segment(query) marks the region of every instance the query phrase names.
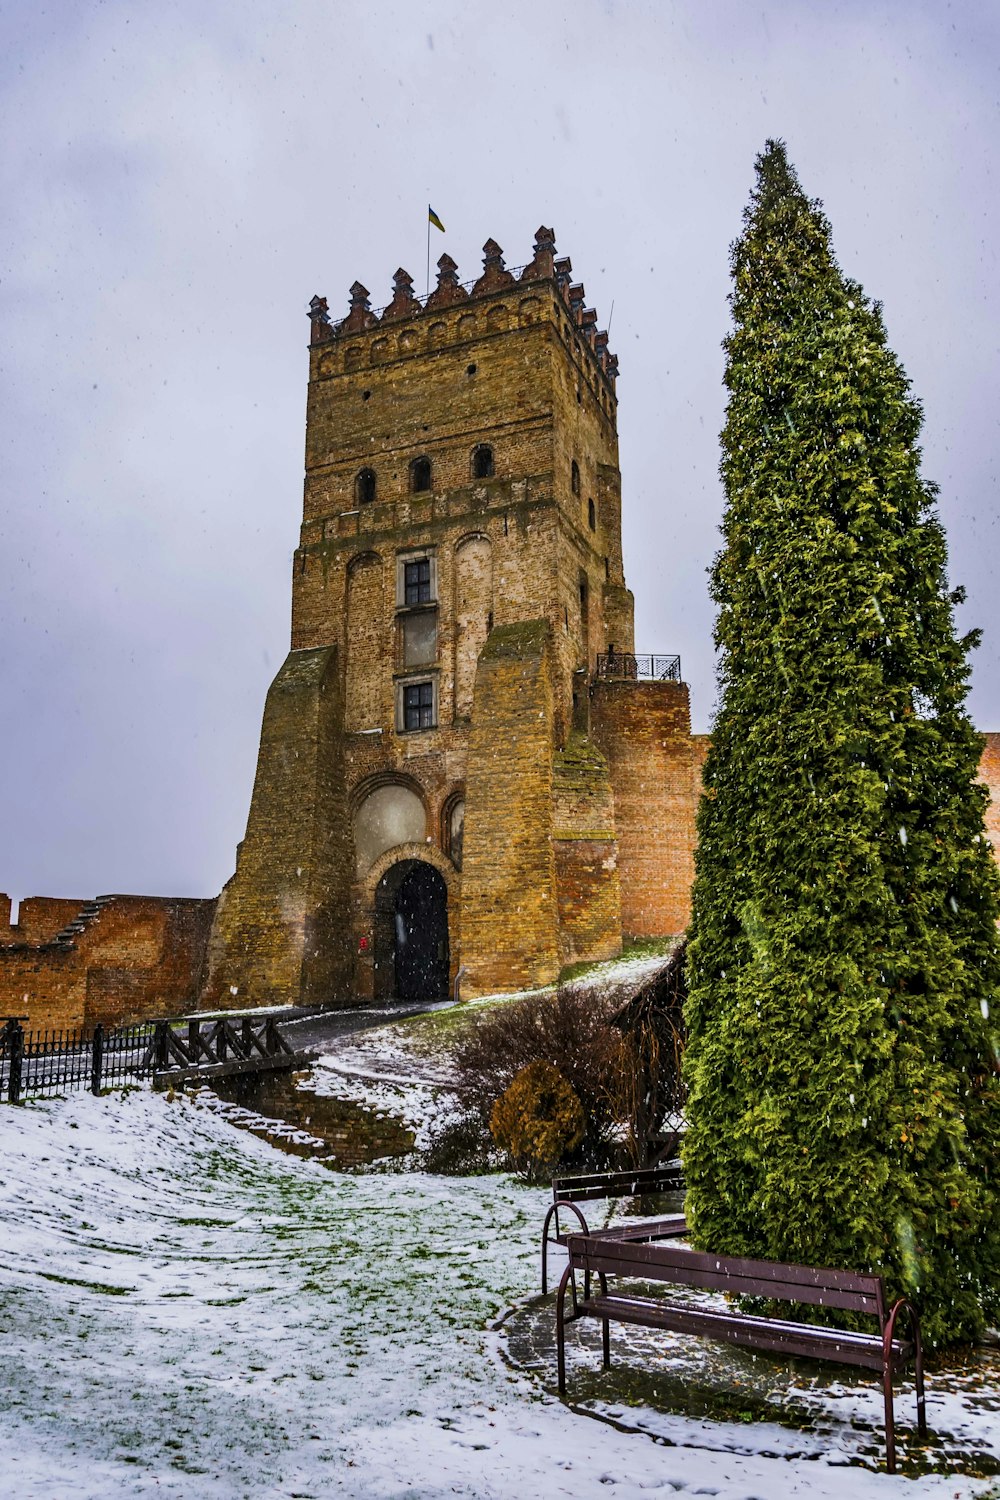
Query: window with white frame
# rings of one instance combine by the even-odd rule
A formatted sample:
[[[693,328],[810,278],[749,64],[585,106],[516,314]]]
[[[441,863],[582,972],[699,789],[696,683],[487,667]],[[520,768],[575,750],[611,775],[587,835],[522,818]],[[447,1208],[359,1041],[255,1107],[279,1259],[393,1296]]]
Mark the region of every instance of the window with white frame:
[[[397,730],[404,733],[436,727],[437,721],[437,685],[435,677],[400,681],[397,685]]]
[[[429,603],[431,599],[431,565],[429,557],[404,562],[404,605],[408,607]]]
[[[433,549],[421,549],[397,554],[396,609],[401,610],[415,608],[424,608],[437,602],[437,572],[436,557]]]

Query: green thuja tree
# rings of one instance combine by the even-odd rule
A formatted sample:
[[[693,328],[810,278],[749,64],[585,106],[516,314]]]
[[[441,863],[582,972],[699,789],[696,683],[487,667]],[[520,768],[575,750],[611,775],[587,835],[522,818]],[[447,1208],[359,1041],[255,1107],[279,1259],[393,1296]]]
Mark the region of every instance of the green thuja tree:
[[[781,143],[768,142],[733,257],[732,332],[726,341],[728,404],[720,465],[726,493],[724,544],[712,571],[721,689],[702,795],[689,962],[688,1042],[689,1131],[683,1156],[695,1243],[715,1251],[882,1272],[892,1293],[912,1297],[932,1344],[970,1338],[1000,1314],[1000,1055],[993,1008],[1000,978],[998,876],[984,832],[985,790],[977,779],[981,743],[964,710],[972,636],[957,637],[934,487],[919,475],[921,410],[887,342],[880,307],[837,267],[822,206],[804,195]]]

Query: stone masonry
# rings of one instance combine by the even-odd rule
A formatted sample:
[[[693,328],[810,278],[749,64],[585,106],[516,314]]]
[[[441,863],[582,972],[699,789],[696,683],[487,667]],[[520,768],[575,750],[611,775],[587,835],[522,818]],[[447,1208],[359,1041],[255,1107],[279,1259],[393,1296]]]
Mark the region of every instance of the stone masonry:
[[[334,324],[324,298],[312,298],[303,519],[293,562],[291,648],[268,693],[248,822],[233,875],[216,902],[118,896],[86,901],[25,900],[13,925],[0,904],[0,1012],[28,1016],[35,1027],[92,1025],[210,1007],[298,1002],[337,1005],[390,996],[429,999],[545,985],[569,964],[615,956],[626,939],[678,934],[688,921],[698,791],[708,737],[691,734],[688,689],[677,672],[635,657],[633,603],[623,571],[615,357],[550,229],[540,228],[526,266],[510,271],[496,242],[486,241],[481,275],[462,285],[450,256],[440,257],[436,289],[421,300],[400,268],[387,306],[374,312],[365,286],[353,284],[347,316]],[[992,797],[986,826],[996,849],[1000,840],[1000,735],[986,735],[981,771]]]
[[[442,255],[436,289],[422,302],[400,268],[389,304],[376,314],[364,285],[354,283],[347,317],[333,325],[324,298],[312,299],[303,522],[293,567],[291,652],[269,694],[248,828],[234,875],[220,898],[209,948],[206,1000],[217,1004],[298,998],[336,1002],[403,992],[444,994],[459,976],[464,996],[550,982],[565,963],[617,954],[624,935],[661,936],[684,926],[695,784],[685,685],[634,681],[632,602],[623,574],[615,359],[549,229],[541,228],[526,267],[507,270],[499,245],[487,241],[481,276],[462,286],[451,258]],[[597,660],[624,665],[618,681],[597,681]]]
[[[11,899],[0,894],[0,1016],[27,1016],[32,1028],[89,1028],[99,1022],[108,1025],[174,1015],[195,1009],[202,984],[205,950],[215,908],[214,900],[117,895],[101,896],[92,901],[34,898],[21,902],[16,923],[11,924]]]
[[[631,597],[624,578],[616,421],[618,364],[550,230],[542,227],[526,267],[508,271],[496,242],[486,242],[482,275],[463,286],[451,257],[441,256],[435,291],[420,301],[400,268],[388,306],[375,313],[364,285],[353,284],[347,317],[331,324],[325,298],[312,299],[303,522],[293,567],[291,652],[269,695],[247,835],[212,926],[205,999],[218,1004],[301,998],[335,1003],[394,994],[444,995],[457,979],[463,996],[545,984],[569,963],[615,955],[625,938],[676,934],[688,920],[699,777],[707,740],[691,734],[688,688],[681,680],[638,680]],[[983,770],[1000,775],[1000,758],[989,745]]]

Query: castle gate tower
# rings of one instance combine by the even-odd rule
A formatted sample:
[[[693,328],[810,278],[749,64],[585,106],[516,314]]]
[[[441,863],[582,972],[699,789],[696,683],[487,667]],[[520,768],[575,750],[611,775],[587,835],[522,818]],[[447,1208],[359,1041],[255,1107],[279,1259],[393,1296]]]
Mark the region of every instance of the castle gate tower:
[[[233,1004],[444,997],[459,974],[463,996],[547,983],[567,962],[613,956],[626,933],[672,932],[684,925],[690,868],[693,768],[686,689],[679,681],[638,683],[634,665],[633,608],[623,576],[614,357],[549,229],[539,229],[531,261],[518,272],[506,269],[499,245],[486,242],[482,275],[464,286],[449,255],[441,256],[436,289],[422,301],[400,268],[388,306],[374,313],[365,286],[354,283],[347,317],[333,325],[324,298],[312,299],[303,523],[294,559],[291,650],[268,693],[251,808],[234,875],[221,895],[209,948],[207,1002]]]

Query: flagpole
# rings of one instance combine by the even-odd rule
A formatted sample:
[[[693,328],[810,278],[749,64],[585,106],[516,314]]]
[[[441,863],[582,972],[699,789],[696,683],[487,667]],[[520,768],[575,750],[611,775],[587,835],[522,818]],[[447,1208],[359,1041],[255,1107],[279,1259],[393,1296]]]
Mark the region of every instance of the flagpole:
[[[430,212],[428,209],[427,226],[427,246],[426,267],[425,290],[425,297],[429,296],[429,270],[430,248]]]

